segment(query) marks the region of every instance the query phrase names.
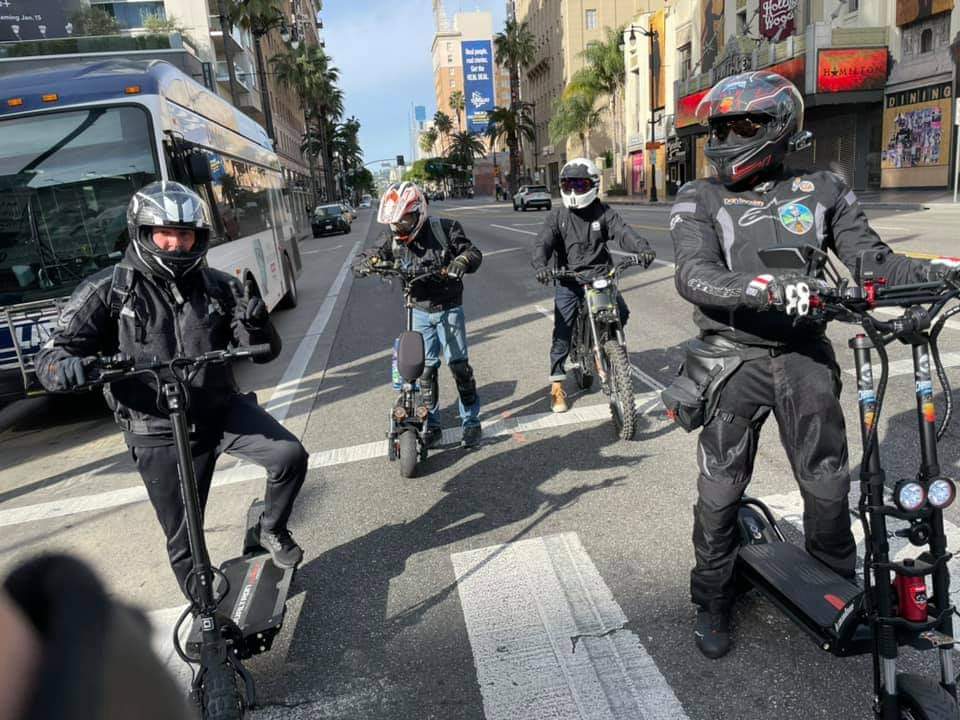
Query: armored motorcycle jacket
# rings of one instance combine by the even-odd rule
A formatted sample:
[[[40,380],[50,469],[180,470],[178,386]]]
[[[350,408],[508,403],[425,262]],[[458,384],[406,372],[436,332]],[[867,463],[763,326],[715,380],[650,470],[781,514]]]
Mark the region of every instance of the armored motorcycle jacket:
[[[852,273],[862,252],[871,251],[885,254],[885,273],[888,284],[900,284],[925,280],[927,264],[894,254],[871,228],[855,194],[838,175],[827,171],[807,172],[782,169],[765,181],[747,190],[732,190],[713,178],[692,181],[680,188],[669,218],[676,259],[675,282],[679,295],[696,306],[693,318],[704,334],[718,334],[748,345],[786,346],[802,344],[824,333],[824,324],[806,318],[797,323],[784,313],[766,309],[758,296],[758,289],[773,272],[763,264],[758,252],[769,247],[810,245],[833,252]]]

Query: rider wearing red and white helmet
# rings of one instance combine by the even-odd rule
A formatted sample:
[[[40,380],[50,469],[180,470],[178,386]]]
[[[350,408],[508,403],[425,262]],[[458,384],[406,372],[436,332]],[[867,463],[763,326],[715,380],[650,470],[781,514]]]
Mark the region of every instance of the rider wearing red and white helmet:
[[[412,296],[414,302],[413,329],[423,334],[426,354],[426,367],[420,380],[425,404],[430,409],[426,441],[428,447],[438,444],[442,436],[439,415],[438,392],[438,371],[441,353],[445,356],[458,390],[463,447],[475,446],[480,441],[479,400],[473,370],[468,360],[465,320],[462,306],[464,274],[476,272],[482,261],[482,253],[468,240],[459,221],[428,216],[427,200],[423,192],[414,182],[392,184],[381,197],[377,221],[389,227],[380,245],[362,254],[356,269],[362,274],[369,266],[384,262],[397,262],[413,265],[429,265],[441,271],[414,286]]]

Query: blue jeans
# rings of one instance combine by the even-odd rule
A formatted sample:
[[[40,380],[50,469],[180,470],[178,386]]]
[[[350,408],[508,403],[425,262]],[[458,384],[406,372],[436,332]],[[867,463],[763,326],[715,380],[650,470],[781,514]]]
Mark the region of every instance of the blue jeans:
[[[423,335],[425,350],[425,370],[422,384],[424,400],[429,410],[428,426],[440,427],[436,372],[440,365],[440,352],[443,351],[444,358],[454,377],[459,395],[459,412],[463,428],[479,424],[479,411],[480,405],[472,370],[468,361],[465,321],[462,305],[444,311],[430,312],[413,309],[413,329]]]

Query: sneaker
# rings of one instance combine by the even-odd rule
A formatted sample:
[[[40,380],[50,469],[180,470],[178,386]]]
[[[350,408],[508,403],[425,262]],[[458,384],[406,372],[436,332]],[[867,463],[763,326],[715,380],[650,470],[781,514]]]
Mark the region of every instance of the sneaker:
[[[725,612],[712,612],[702,609],[698,611],[694,633],[695,641],[702,654],[708,658],[715,659],[722,657],[729,651],[731,645],[729,627],[729,614]]]
[[[470,425],[464,428],[463,431],[461,443],[461,447],[466,448],[471,448],[477,446],[481,440],[482,434],[481,425],[478,424],[474,425]]]
[[[288,529],[284,528],[272,531],[261,528],[259,534],[261,546],[270,553],[274,563],[280,568],[294,568],[303,560],[303,551],[293,539]]]
[[[553,382],[552,384],[550,393],[551,397],[551,408],[554,413],[562,413],[568,411],[568,406],[566,400],[566,394],[564,390],[562,382]]]
[[[432,449],[440,445],[442,438],[442,428],[438,427],[428,427],[424,433],[423,438],[424,445],[428,449]]]

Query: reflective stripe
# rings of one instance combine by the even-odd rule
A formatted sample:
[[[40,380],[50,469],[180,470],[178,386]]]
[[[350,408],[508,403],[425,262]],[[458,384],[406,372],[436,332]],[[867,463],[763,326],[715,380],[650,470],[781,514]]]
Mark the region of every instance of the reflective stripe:
[[[826,208],[818,202],[815,208],[815,226],[818,240],[821,241],[825,240],[826,236],[825,225],[825,216]]]
[[[851,206],[857,202],[857,197],[851,189],[844,197],[844,199],[849,206]]]
[[[671,208],[671,216],[680,213],[695,213],[698,205],[694,202],[678,202]]]
[[[717,219],[722,231],[722,243],[726,264],[728,269],[732,269],[732,249],[735,239],[735,232],[732,218],[729,213],[725,208],[721,207],[717,214]]]

